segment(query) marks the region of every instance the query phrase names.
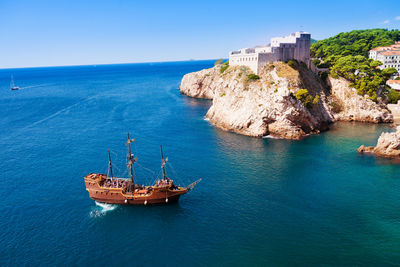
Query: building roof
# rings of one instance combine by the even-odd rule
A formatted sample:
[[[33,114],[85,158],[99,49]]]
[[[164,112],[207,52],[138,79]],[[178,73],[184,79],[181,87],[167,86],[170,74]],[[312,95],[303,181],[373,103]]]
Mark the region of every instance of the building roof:
[[[396,50],[392,51],[388,51],[381,53],[381,54],[385,56],[394,55],[400,55],[400,50]]]
[[[396,84],[400,85],[400,80],[389,80],[388,79],[387,84]]]
[[[388,47],[376,47],[376,48],[369,50],[372,51],[382,51],[389,50],[392,48]]]

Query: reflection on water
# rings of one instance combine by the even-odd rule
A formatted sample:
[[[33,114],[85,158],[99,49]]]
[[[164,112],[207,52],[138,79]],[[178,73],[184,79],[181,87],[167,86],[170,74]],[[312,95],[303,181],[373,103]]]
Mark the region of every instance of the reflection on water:
[[[212,100],[204,99],[199,99],[187,96],[182,94],[182,98],[183,104],[189,107],[204,107],[209,108],[212,104]]]

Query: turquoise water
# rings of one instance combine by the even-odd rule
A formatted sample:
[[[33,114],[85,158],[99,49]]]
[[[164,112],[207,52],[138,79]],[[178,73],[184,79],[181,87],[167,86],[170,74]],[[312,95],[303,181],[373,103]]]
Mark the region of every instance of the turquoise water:
[[[298,141],[251,138],[219,130],[203,119],[211,102],[182,96],[177,89],[183,74],[212,66],[213,61],[192,61],[187,62],[43,68],[0,70],[0,109],[2,113],[0,121],[0,167],[1,171],[0,188],[0,265],[138,265],[151,266],[234,265],[305,266],[338,265],[355,266],[360,265],[384,266],[399,265],[400,258],[400,164],[390,160],[357,154],[356,150],[361,144],[374,145],[381,131],[392,131],[388,126],[356,123],[337,123],[330,131]],[[137,139],[135,150],[142,168],[136,170],[144,183],[154,177],[148,169],[158,173],[160,169],[159,144],[163,144],[171,165],[166,171],[182,186],[200,178],[204,179],[176,205],[147,207],[101,206],[89,199],[82,177],[90,172],[107,172],[107,149],[111,148],[115,174],[125,174],[125,140],[127,130]],[[22,89],[18,91],[9,91],[10,74]]]

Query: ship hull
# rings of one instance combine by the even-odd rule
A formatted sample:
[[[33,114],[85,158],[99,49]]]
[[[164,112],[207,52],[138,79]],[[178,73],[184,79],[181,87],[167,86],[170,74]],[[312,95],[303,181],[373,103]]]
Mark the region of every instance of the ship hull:
[[[85,184],[90,198],[96,201],[104,203],[124,205],[155,205],[176,203],[179,200],[180,196],[187,193],[189,189],[185,187],[173,187],[173,189],[167,186],[161,187],[154,186],[145,188],[144,190],[135,190],[135,192],[126,192],[125,187],[115,188],[101,186],[102,182],[106,177],[104,174],[90,174],[85,177]]]
[[[174,196],[166,198],[146,199],[116,199],[98,198],[90,197],[95,201],[104,203],[122,205],[163,205],[176,203],[179,201],[180,195],[176,196]]]

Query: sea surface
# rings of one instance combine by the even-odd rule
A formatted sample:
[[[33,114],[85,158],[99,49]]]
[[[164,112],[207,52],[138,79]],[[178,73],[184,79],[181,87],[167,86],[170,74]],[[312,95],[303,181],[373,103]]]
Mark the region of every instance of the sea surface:
[[[0,266],[110,266],[394,266],[400,264],[400,163],[357,153],[359,145],[374,145],[381,132],[394,130],[387,125],[352,123],[339,123],[332,125],[331,130],[299,141],[251,138],[219,130],[203,119],[212,101],[194,99],[180,94],[178,88],[183,74],[212,66],[214,61],[190,61],[184,62],[12,69],[0,69],[0,197]],[[136,140],[133,151],[139,160],[135,170],[141,183],[151,183],[160,173],[160,143],[169,159],[167,175],[180,185],[186,185],[200,178],[201,182],[176,204],[167,206],[119,206],[96,203],[90,199],[84,185],[83,177],[90,172],[107,172],[107,149],[111,150],[115,174],[126,176],[126,135],[128,131]],[[10,91],[9,86],[11,74],[21,91]]]

